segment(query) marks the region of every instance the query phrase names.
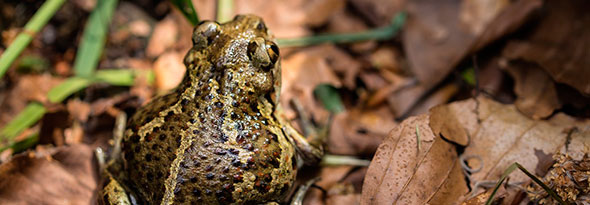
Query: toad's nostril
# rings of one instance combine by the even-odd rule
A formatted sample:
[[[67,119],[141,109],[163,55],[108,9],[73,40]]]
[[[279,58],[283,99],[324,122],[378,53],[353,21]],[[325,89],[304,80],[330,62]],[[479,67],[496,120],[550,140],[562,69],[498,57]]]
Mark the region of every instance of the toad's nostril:
[[[256,52],[256,50],[258,46],[256,41],[250,41],[247,47],[247,54],[250,61],[253,61],[253,58]]]

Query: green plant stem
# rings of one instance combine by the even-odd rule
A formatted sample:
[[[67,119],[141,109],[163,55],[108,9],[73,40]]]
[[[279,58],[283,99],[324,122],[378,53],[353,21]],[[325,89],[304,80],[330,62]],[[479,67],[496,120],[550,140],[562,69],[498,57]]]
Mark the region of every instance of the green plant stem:
[[[3,128],[0,131],[0,148],[4,148],[7,145],[12,144],[13,139],[24,130],[29,127],[36,123],[43,116],[46,111],[45,107],[41,103],[37,102],[33,102],[28,104],[23,111],[22,111]]]
[[[521,165],[519,163],[515,162],[505,170],[505,171],[496,185],[485,204],[487,205],[491,205],[493,201],[493,199],[497,191],[508,175],[518,168],[520,170],[524,173],[536,183],[544,189],[550,196],[561,204],[568,204],[568,203],[564,201],[552,190],[539,179],[535,176],[532,174]]]
[[[47,95],[50,102],[53,103],[57,103],[62,101],[72,94],[81,90],[94,83],[106,83],[118,86],[129,86],[133,85],[136,76],[145,75],[149,83],[153,82],[153,73],[143,71],[127,69],[104,69],[96,72],[93,77],[72,77],[63,82],[51,89]],[[0,151],[4,150],[14,145],[30,145],[30,142],[26,143],[13,142],[14,138],[27,128],[35,124],[45,114],[46,110],[42,104],[38,102],[31,103],[4,127],[0,131]]]
[[[328,34],[305,37],[300,38],[288,39],[278,39],[277,42],[280,47],[292,47],[305,46],[326,43],[347,43],[360,41],[373,40],[384,40],[389,39],[395,35],[396,35],[403,25],[405,21],[406,17],[405,13],[398,13],[393,19],[391,24],[387,27],[370,30],[362,32],[345,34]]]
[[[368,160],[360,159],[353,156],[335,155],[326,154],[322,159],[320,163],[321,165],[326,166],[336,165],[337,166],[342,165],[361,166],[366,167],[370,165],[370,161]]]
[[[230,21],[232,18],[233,6],[234,8],[233,2],[234,4],[233,0],[219,0],[217,6],[217,17],[216,15],[217,22],[222,23],[224,23]]]
[[[85,27],[80,46],[77,52],[75,61],[73,67],[76,75],[79,76],[88,77],[92,75],[97,66],[104,47],[105,42],[108,29],[112,15],[117,4],[117,0],[98,0],[95,8],[90,15],[89,19]]]
[[[39,9],[33,16],[25,26],[23,31],[18,35],[14,41],[0,57],[0,78],[2,78],[5,73],[10,66],[14,61],[20,54],[29,44],[34,36],[39,32],[41,28],[45,26],[49,20],[55,13],[63,4],[66,0],[47,0]]]

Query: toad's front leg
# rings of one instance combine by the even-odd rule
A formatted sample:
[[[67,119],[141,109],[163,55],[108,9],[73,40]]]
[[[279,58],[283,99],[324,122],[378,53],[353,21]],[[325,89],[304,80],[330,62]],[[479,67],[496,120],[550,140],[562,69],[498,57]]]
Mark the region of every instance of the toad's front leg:
[[[121,148],[120,146],[122,137],[125,127],[127,118],[125,113],[120,113],[117,117],[114,130],[113,131],[114,145],[113,150],[107,162],[106,154],[98,147],[95,153],[99,164],[102,188],[99,188],[98,199],[99,204],[108,204],[127,205],[132,203],[127,192],[120,182],[114,177],[113,172],[119,173],[121,169],[120,164],[120,158]]]
[[[98,198],[99,204],[108,204],[127,205],[131,204],[127,193],[121,184],[106,170],[103,174],[103,187],[98,194]]]

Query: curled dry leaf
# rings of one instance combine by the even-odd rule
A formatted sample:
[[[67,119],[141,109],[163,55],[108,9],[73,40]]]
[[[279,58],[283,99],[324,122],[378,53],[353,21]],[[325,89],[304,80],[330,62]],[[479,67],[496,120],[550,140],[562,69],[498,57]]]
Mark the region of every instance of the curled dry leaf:
[[[329,84],[335,87],[342,87],[341,81],[339,80],[327,59],[330,52],[334,52],[334,48],[328,45],[316,47],[305,48],[303,52],[298,52],[286,58],[282,61],[282,83],[280,100],[285,109],[287,115],[294,116],[293,112],[288,105],[293,98],[297,98],[301,103],[305,111],[309,111],[311,117],[319,122],[325,122],[329,114],[320,103],[315,101],[313,91],[319,84]]]
[[[547,172],[547,157],[557,152],[567,153],[576,159],[581,159],[582,155],[590,152],[590,121],[580,121],[563,114],[556,114],[552,119],[545,121],[533,120],[518,112],[515,105],[503,105],[484,97],[479,97],[432,108],[430,115],[421,115],[417,117],[410,117],[395,128],[379,147],[365,178],[361,202],[367,204],[417,203],[444,204],[458,203],[465,199],[467,190],[465,179],[468,179],[475,194],[481,194],[480,182],[488,182],[494,184],[511,164],[518,162],[528,170],[542,176]],[[473,170],[470,176],[465,178],[454,148],[447,140],[466,147],[462,154],[468,166]],[[505,203],[518,203],[514,200],[519,190],[502,189],[496,196],[502,196]],[[515,172],[510,175],[510,183],[530,183],[530,178],[521,172]],[[467,203],[475,203],[482,200],[471,198]],[[416,144],[419,138],[422,145]]]
[[[24,75],[20,77],[14,88],[11,89],[10,92],[3,92],[0,95],[0,107],[2,111],[0,114],[0,125],[3,125],[14,118],[21,110],[25,108],[27,102],[32,101],[47,102],[47,94],[50,89],[61,82],[63,79],[54,77],[49,74],[43,74],[41,75]]]
[[[438,105],[443,104],[447,102],[456,95],[460,88],[460,87],[453,83],[448,83],[447,85],[442,85],[424,99],[420,101],[414,105],[412,110],[408,113],[406,115],[412,116],[421,114],[428,113],[428,110]]]
[[[0,166],[0,204],[92,204],[95,200],[93,197],[97,182],[96,169],[93,164],[93,153],[91,148],[85,145],[75,145],[55,149],[47,154],[29,152],[15,156],[11,161],[4,163]]]
[[[566,148],[574,146],[573,140],[578,144],[585,144],[578,141],[585,139],[577,136],[575,132],[569,134],[570,140],[568,141],[568,130],[587,130],[590,123],[586,122],[557,124],[550,121],[533,120],[521,114],[514,105],[503,105],[484,97],[458,102],[435,108],[431,112],[431,116],[439,116],[431,118],[431,125],[435,133],[439,133],[446,138],[452,139],[458,137],[462,138],[466,135],[471,139],[463,154],[469,167],[473,169],[482,168],[478,171],[473,173],[469,176],[470,182],[476,194],[482,190],[476,185],[480,182],[490,182],[495,183],[509,166],[515,162],[519,163],[528,170],[534,171],[545,164],[546,156],[558,151],[569,152]],[[515,172],[510,175],[511,183],[530,182],[530,178],[521,172]],[[510,203],[517,194],[517,190],[505,190],[505,202]],[[589,151],[586,145],[581,148],[585,153]],[[561,117],[561,121],[565,121],[565,117]]]
[[[522,59],[536,63],[546,70],[555,81],[567,84],[575,88],[582,93],[590,95],[590,65],[590,52],[588,52],[588,46],[590,43],[590,14],[587,9],[590,7],[590,2],[581,0],[575,0],[573,1],[548,1],[542,17],[533,31],[524,36],[522,40],[517,39],[511,40],[503,51],[503,55],[511,59]]]
[[[453,145],[438,137],[430,130],[428,114],[415,117],[411,117],[405,120],[393,130],[380,146],[366,174],[361,199],[361,204],[452,204],[468,191],[457,155]]]
[[[332,197],[329,192],[342,181],[353,168],[354,167],[348,166],[332,166],[328,167],[323,167],[320,171],[319,176],[320,180],[314,184],[328,192],[323,192],[322,190],[313,188],[309,190],[305,197],[304,204],[323,204],[324,200],[328,198],[328,199]],[[305,183],[305,179],[302,179],[303,183]]]
[[[464,11],[471,9],[483,7],[477,6],[465,6],[469,1],[443,1],[421,0],[419,1],[410,1],[407,6],[409,15],[402,38],[409,65],[419,81],[419,83],[395,93],[388,99],[397,116],[402,116],[421,98],[423,94],[431,89],[447,76],[466,55],[473,51],[481,48],[522,25],[530,14],[541,6],[542,0],[520,0],[504,6],[500,10],[497,6],[489,7],[490,11]],[[481,15],[476,22],[466,22],[459,16],[467,13],[472,16]],[[483,24],[485,29],[479,29]]]
[[[338,114],[334,116],[334,120],[330,128],[329,137],[328,149],[332,153],[336,154],[360,156],[369,156],[373,154],[381,142],[390,130],[397,125],[391,111],[385,106],[380,106],[380,107],[368,110],[361,110],[357,108],[353,108]]]
[[[550,76],[537,65],[529,63],[521,63],[515,62],[509,64],[506,69],[513,78],[515,82],[514,91],[518,97],[514,103],[519,110],[524,114],[534,119],[539,119],[544,118],[552,114],[555,109],[559,109],[561,105],[555,85]]]

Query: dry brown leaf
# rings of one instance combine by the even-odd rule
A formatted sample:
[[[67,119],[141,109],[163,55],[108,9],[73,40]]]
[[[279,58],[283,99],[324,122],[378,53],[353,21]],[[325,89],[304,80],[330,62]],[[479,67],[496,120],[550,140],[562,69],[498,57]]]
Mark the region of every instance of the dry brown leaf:
[[[575,160],[582,160],[584,153],[590,153],[590,120],[580,120],[569,116],[562,113],[558,113],[548,120],[553,124],[564,127],[564,131],[569,135],[568,139],[568,143],[561,147],[560,153],[565,153],[572,157]]]
[[[345,195],[337,195],[328,197],[327,201],[326,202],[327,205],[334,205],[351,204],[349,205],[356,204],[360,204],[360,202],[361,194],[347,194]]]
[[[64,134],[64,130],[72,125],[72,117],[65,109],[61,108],[44,114],[42,118],[40,123],[41,127],[39,133],[39,144],[53,144],[57,146],[61,146],[65,144],[66,140]],[[80,141],[76,142],[79,143]]]
[[[310,34],[309,30],[305,26],[306,17],[308,14],[304,9],[307,4],[312,1],[306,0],[276,1],[257,0],[235,0],[235,14],[245,14],[249,13],[257,15],[263,18],[268,28],[279,38],[292,38]]]
[[[432,108],[430,112],[430,120],[429,125],[436,136],[439,136],[449,140],[463,146],[468,146],[470,138],[469,131],[465,127],[473,128],[476,126],[477,120],[474,115],[471,115],[472,110],[471,107],[462,106],[454,106],[445,105]]]
[[[402,58],[399,49],[389,46],[380,47],[370,54],[369,59],[372,66],[381,69],[385,69],[397,74],[403,74],[402,67],[403,60]]]
[[[72,99],[67,102],[66,107],[68,111],[73,117],[76,120],[82,122],[86,122],[91,112],[91,106],[86,102],[84,102],[78,99]]]
[[[185,65],[183,63],[182,55],[175,51],[171,51],[165,53],[158,57],[154,63],[155,87],[160,91],[167,91],[174,88],[181,82],[186,71]]]
[[[335,73],[337,76],[341,76],[341,81],[344,86],[349,89],[353,91],[357,87],[356,83],[356,79],[361,71],[362,65],[348,53],[341,49],[333,45],[325,45],[320,48],[317,52],[319,52],[315,54],[321,56]]]
[[[10,161],[0,165],[0,204],[91,204],[96,201],[93,197],[97,183],[97,175],[95,172],[96,168],[93,162],[93,153],[91,148],[85,145],[75,145],[56,149],[47,154],[36,153],[30,152],[21,154],[16,156]]]
[[[463,6],[460,1],[442,1],[422,0],[420,1],[410,1],[408,7],[410,18],[408,18],[403,35],[403,41],[410,64],[419,81],[427,85],[434,85],[441,81],[467,53],[479,34],[475,32],[476,28],[489,23],[493,20],[487,16],[487,21],[479,22],[477,25],[469,22],[464,22],[460,15],[467,12],[476,15],[495,16],[503,9],[492,8],[487,12],[474,12],[462,11],[473,7]],[[492,10],[496,12],[493,14],[489,14]],[[466,5],[468,1],[463,1]]]
[[[491,180],[497,180],[508,166],[517,161],[526,168],[530,170],[534,170],[539,160],[535,154],[535,150],[541,151],[548,154],[555,153],[565,142],[567,133],[563,133],[563,127],[553,125],[545,121],[534,121],[519,113],[513,105],[502,105],[486,98],[478,98],[479,102],[476,112],[472,112],[473,116],[477,111],[480,123],[476,125],[478,128],[476,132],[470,133],[472,137],[470,145],[465,149],[464,156],[480,156],[483,166],[480,172],[472,174],[472,179],[476,181]],[[512,181],[526,181],[530,179],[522,173],[518,172],[510,176]],[[469,167],[479,167],[481,162],[468,161]],[[475,104],[474,100],[458,103],[453,103],[457,106],[471,104]]]
[[[493,184],[512,163],[517,162],[534,173],[545,174],[547,169],[547,157],[558,151],[580,158],[582,153],[590,153],[590,121],[580,121],[563,114],[558,114],[548,121],[532,120],[518,112],[514,105],[503,105],[484,97],[480,97],[436,107],[431,110],[430,116],[424,115],[408,118],[392,131],[380,146],[365,177],[363,188],[362,203],[369,204],[415,203],[444,204],[453,204],[465,200],[467,189],[464,175],[455,152],[455,147],[438,136],[458,144],[466,146],[463,154],[469,167],[476,169],[481,167],[481,171],[474,171],[469,178],[472,187],[476,193],[481,193],[481,187],[475,185],[481,182],[489,182]],[[503,189],[496,196],[502,196],[503,203],[516,203],[515,197],[519,190]],[[530,182],[530,178],[520,172],[515,172],[510,175],[510,183]],[[421,141],[420,150],[429,150],[417,152],[417,132],[419,132]],[[475,198],[465,203],[477,203]]]
[[[0,110],[2,110],[0,117],[0,127],[15,117],[21,110],[25,108],[27,102],[32,101],[47,102],[47,93],[51,88],[60,83],[63,79],[54,77],[49,74],[43,74],[41,75],[24,75],[19,78],[14,88],[13,88],[8,92],[2,92],[0,99]]]
[[[351,0],[350,2],[352,6],[374,25],[383,26],[388,25],[393,17],[397,12],[401,11],[406,3],[406,0]]]
[[[280,100],[285,109],[287,116],[291,117],[295,116],[293,110],[289,109],[289,101],[294,98],[297,98],[303,106],[304,110],[309,112],[312,118],[321,122],[325,122],[329,114],[320,103],[314,99],[313,91],[317,85],[326,83],[336,87],[341,87],[342,84],[329,63],[327,59],[330,51],[335,51],[328,45],[306,48],[301,51],[289,56],[282,61],[282,83]]]
[[[546,70],[552,77],[555,81],[567,84],[575,88],[586,95],[590,94],[590,64],[590,52],[588,52],[588,45],[590,45],[590,14],[587,8],[590,8],[590,2],[581,0],[576,0],[572,1],[548,1],[542,17],[532,31],[521,39],[511,40],[504,50],[503,55],[511,59],[522,59],[536,63]]]
[[[468,12],[474,15],[495,16],[495,18],[485,17],[486,21],[477,21],[477,24],[462,21],[459,14],[467,12],[462,10],[473,8],[468,6],[462,6],[462,4],[470,1],[443,1],[422,0],[408,2],[407,8],[410,16],[406,22],[402,38],[409,65],[419,81],[415,86],[409,87],[393,94],[388,100],[397,116],[403,116],[422,96],[426,92],[443,80],[462,59],[471,52],[480,48],[520,26],[526,20],[530,13],[539,7],[542,2],[538,0],[521,0],[510,4],[501,9],[490,7],[491,11],[481,12]],[[486,28],[480,31],[476,29],[482,25]]]
[[[460,204],[464,205],[484,205],[490,196],[491,194],[491,192],[484,192],[480,194],[479,194],[476,196],[465,201]]]
[[[466,135],[470,137],[470,142],[462,155],[466,157],[467,165],[473,169],[482,168],[478,172],[472,173],[470,177],[472,186],[478,194],[481,189],[475,185],[480,182],[490,182],[495,183],[509,166],[515,162],[519,163],[529,171],[534,171],[545,164],[546,155],[550,155],[560,150],[567,152],[566,147],[576,146],[571,141],[584,144],[578,141],[584,139],[579,137],[574,138],[576,133],[570,135],[571,140],[567,141],[568,131],[574,128],[578,130],[589,130],[590,123],[566,123],[574,121],[561,117],[562,124],[558,124],[551,121],[535,121],[521,114],[514,105],[503,105],[483,97],[475,99],[457,102],[435,108],[431,112],[431,116],[435,117],[436,121],[431,120],[431,125],[435,133],[439,133],[447,138]],[[530,178],[521,172],[515,172],[510,175],[510,181],[515,183],[520,182],[529,182]],[[501,194],[505,193],[505,203],[512,203],[518,190],[502,190]],[[588,152],[588,148],[584,145],[583,151]]]
[[[155,20],[139,6],[130,2],[121,2],[117,7],[115,11],[108,36],[109,40],[109,45],[117,49],[106,50],[118,54],[125,50],[135,50],[143,52],[148,43],[147,39],[152,32],[155,24]],[[118,56],[114,56],[113,54],[107,53],[108,56],[121,57],[126,55]]]
[[[353,108],[338,114],[334,116],[334,120],[330,128],[329,137],[328,149],[331,153],[338,154],[360,156],[369,156],[373,154],[381,142],[390,130],[397,125],[391,112],[386,106],[381,106],[376,108],[367,110],[361,110],[357,108]]]
[[[391,109],[394,113],[395,116],[403,116],[408,113],[414,104],[427,92],[429,88],[424,85],[415,81],[403,87],[395,90],[396,91],[387,96],[386,100]]]
[[[356,14],[347,9],[342,9],[335,12],[330,16],[329,20],[325,26],[319,27],[321,28],[325,27],[325,31],[323,28],[320,33],[331,33],[335,34],[344,33],[349,33],[360,32],[368,30],[370,28],[366,25],[365,21]],[[349,48],[351,52],[361,55],[372,52],[378,45],[376,41],[371,40],[367,41],[356,42],[348,44],[348,48]]]
[[[463,176],[459,161],[453,145],[434,135],[428,124],[429,120],[428,114],[407,118],[399,126],[395,128],[379,147],[365,178],[361,200],[361,204],[393,204],[397,203],[404,204],[449,204],[454,202],[468,191]]]
[[[521,63],[515,62],[509,64],[506,69],[513,78],[515,82],[514,91],[518,97],[514,103],[519,110],[524,114],[534,119],[539,119],[544,118],[552,114],[555,109],[559,109],[562,105],[558,97],[557,90],[554,83],[549,75],[537,65],[529,63]]]
[[[495,97],[495,99],[501,102],[514,102],[515,100],[512,92],[513,88],[513,84],[509,83],[511,79],[509,75],[504,71],[500,68],[507,64],[505,60],[497,56],[492,56],[488,58],[482,58],[478,57],[477,61],[479,69],[479,73],[477,74],[477,78],[479,82],[479,90],[474,92],[485,93]]]
[[[320,26],[326,23],[326,21],[334,16],[334,12],[335,13],[343,11],[346,5],[346,1],[342,0],[313,0],[308,3],[304,7],[304,12],[309,15],[305,15],[305,21],[308,26],[315,27]]]
[[[462,1],[459,17],[462,22],[467,25],[467,28],[471,30],[469,31],[476,34],[482,32],[490,21],[493,20],[500,11],[510,4],[510,1],[506,0],[485,0],[481,1]]]
[[[315,183],[315,184],[325,190],[329,190],[336,185],[347,176],[347,174],[354,168],[350,166],[336,166],[332,167],[321,167],[319,176],[321,180]],[[306,195],[304,200],[304,204],[324,204],[324,199],[329,197],[324,194],[320,189],[311,188]]]
[[[360,204],[360,193],[363,180],[366,172],[366,168],[355,169],[353,166],[328,166],[326,167],[322,167],[320,175],[320,180],[315,184],[322,188],[325,192],[319,189],[310,189],[306,196],[303,204]]]
[[[172,47],[178,40],[179,29],[173,17],[169,16],[156,24],[154,28],[146,50],[146,55],[150,57],[156,57],[164,53],[167,49]]]
[[[433,108],[435,106],[443,104],[449,101],[453,97],[454,97],[459,90],[460,89],[458,85],[451,83],[444,85],[442,85],[435,90],[432,94],[428,95],[425,99],[420,101],[413,106],[412,110],[405,115],[412,116],[427,113],[429,109]]]

